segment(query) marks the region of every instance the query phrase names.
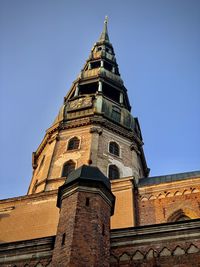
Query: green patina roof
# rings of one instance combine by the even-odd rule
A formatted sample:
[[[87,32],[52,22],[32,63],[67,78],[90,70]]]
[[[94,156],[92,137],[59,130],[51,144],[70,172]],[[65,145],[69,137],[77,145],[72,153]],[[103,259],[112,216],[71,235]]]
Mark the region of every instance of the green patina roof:
[[[88,186],[96,187],[97,185],[102,187],[106,189],[108,196],[110,199],[112,203],[111,211],[111,215],[115,214],[114,213],[115,196],[112,194],[110,180],[96,167],[84,165],[82,165],[82,166],[75,170],[70,173],[67,178],[65,182],[58,190],[57,207],[61,208],[62,195],[62,191],[74,184],[76,183]]]
[[[143,178],[139,179],[139,183],[138,186],[141,187],[151,185],[164,183],[168,183],[178,181],[190,179],[195,178],[200,178],[200,171],[193,171],[191,172],[187,172],[174,174],[168,175],[159,176]]]
[[[82,166],[75,170],[70,173],[67,178],[64,185],[67,185],[72,183],[76,181],[86,180],[90,181],[99,182],[103,183],[110,191],[111,187],[109,179],[96,167],[84,165],[82,165]]]
[[[100,37],[99,42],[105,42],[105,41],[109,42],[108,30],[107,29],[108,18],[106,15],[104,23],[104,27]]]

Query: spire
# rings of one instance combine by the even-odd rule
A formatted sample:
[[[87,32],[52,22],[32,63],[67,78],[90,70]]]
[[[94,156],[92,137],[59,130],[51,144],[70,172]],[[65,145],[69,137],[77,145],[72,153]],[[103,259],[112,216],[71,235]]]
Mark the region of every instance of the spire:
[[[109,42],[108,29],[107,31],[108,16],[106,16],[104,22],[104,27],[100,37],[99,42],[104,42],[105,41]]]

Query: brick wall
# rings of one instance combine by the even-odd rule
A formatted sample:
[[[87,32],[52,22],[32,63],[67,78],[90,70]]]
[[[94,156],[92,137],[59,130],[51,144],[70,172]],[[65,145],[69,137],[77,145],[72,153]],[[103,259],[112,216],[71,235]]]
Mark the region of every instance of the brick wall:
[[[139,221],[140,225],[146,225],[151,224],[162,223],[179,220],[179,217],[185,216],[191,219],[200,218],[200,187],[197,183],[199,179],[193,180],[192,179],[188,181],[176,182],[169,183],[165,185],[161,184],[153,186],[139,188],[139,197],[138,201],[139,217]]]
[[[200,267],[200,219],[196,220],[159,225],[145,226],[129,229],[111,231],[111,252],[110,265],[111,267],[120,266],[157,267],[155,266],[164,267]]]
[[[99,194],[86,192],[77,192],[63,199],[58,227],[58,229],[53,257],[52,266],[78,266],[82,267],[89,266],[109,266],[110,249],[110,207]],[[65,241],[63,241],[63,237],[65,234]]]

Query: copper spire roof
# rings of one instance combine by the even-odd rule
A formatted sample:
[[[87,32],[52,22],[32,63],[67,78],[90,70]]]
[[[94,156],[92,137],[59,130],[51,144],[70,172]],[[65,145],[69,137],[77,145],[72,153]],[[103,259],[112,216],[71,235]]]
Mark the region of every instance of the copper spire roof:
[[[105,41],[109,42],[108,29],[107,28],[108,18],[106,15],[104,23],[104,27],[99,39],[99,42],[105,42]]]

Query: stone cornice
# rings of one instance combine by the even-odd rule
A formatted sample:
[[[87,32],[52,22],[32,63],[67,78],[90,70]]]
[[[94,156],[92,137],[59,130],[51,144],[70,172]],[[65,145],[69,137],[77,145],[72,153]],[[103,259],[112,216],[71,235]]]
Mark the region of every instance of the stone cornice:
[[[156,192],[160,192],[166,190],[166,191],[177,190],[181,188],[191,187],[195,186],[200,185],[200,177],[198,178],[192,179],[194,178],[190,177],[186,180],[179,181],[181,180],[176,181],[172,181],[170,182],[151,185],[146,185],[138,188],[138,189],[141,194],[144,192],[146,194]],[[188,185],[188,180],[190,180],[190,182]],[[170,183],[170,188],[169,186]]]
[[[87,117],[76,119],[71,120],[66,123],[64,121],[60,126],[60,130],[68,129],[90,125],[94,124],[95,125],[99,125],[104,127],[122,136],[134,141],[139,145],[137,146],[141,146],[144,144],[143,143],[132,130],[125,129],[125,128],[112,122],[106,118],[102,117],[104,116],[93,115],[93,114]]]
[[[55,190],[47,191],[39,193],[29,194],[31,195],[20,196],[12,198],[4,199],[0,200],[1,205],[2,204],[7,203],[11,204],[11,202],[21,201],[26,200],[30,200],[28,199],[33,200],[39,198],[44,198],[53,196],[57,196],[58,189],[57,191],[57,189]]]
[[[111,246],[112,248],[120,246],[135,245],[141,245],[147,243],[151,243],[160,242],[168,240],[176,239],[178,240],[188,238],[186,239],[195,238],[200,239],[200,219],[195,219],[193,220],[161,224],[157,224],[128,228],[111,230]]]
[[[50,236],[52,237],[47,237],[29,240],[20,241],[8,243],[0,244],[0,264],[3,263],[3,264],[8,263],[15,263],[18,261],[31,260],[40,258],[51,258],[54,244],[55,240],[55,236]]]
[[[82,118],[73,119],[66,122],[62,121],[62,122],[48,129],[41,143],[35,153],[36,160],[38,158],[47,144],[48,143],[50,143],[59,139],[59,132],[66,129],[70,129],[90,125],[95,125],[102,126],[107,129],[134,142],[135,146],[135,150],[137,146],[138,147],[137,151],[141,151],[141,155],[142,153],[141,147],[143,146],[143,142],[142,141],[136,134],[133,130],[127,129],[123,127],[119,124],[114,123],[108,119],[109,118],[103,116],[103,114],[99,115],[100,114],[90,114],[90,115],[82,117]],[[53,133],[57,132],[57,134],[56,135]]]

